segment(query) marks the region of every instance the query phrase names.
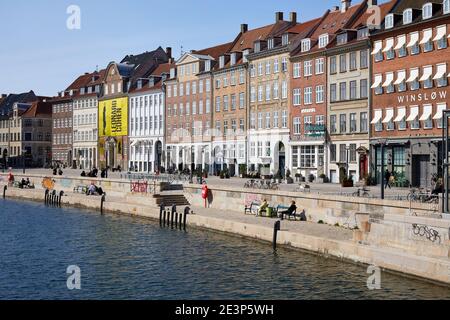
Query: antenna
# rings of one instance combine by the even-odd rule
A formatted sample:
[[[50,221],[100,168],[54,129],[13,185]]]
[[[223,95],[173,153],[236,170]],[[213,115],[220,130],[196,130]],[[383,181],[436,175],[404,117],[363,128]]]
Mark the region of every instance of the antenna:
[[[181,56],[183,56],[184,52],[184,50],[182,49],[184,49],[182,45],[181,46],[180,50],[181,48]]]

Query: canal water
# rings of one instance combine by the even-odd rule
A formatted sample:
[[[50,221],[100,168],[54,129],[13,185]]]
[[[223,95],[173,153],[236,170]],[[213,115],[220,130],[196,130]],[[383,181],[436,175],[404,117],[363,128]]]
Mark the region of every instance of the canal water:
[[[275,255],[270,245],[249,240],[201,230],[190,229],[186,232],[160,228],[158,224],[143,219],[111,215],[102,216],[95,212],[72,209],[49,208],[37,203],[21,201],[17,202],[0,200],[0,299],[234,299],[446,299],[450,299],[450,289],[445,287],[386,273],[381,274],[381,290],[367,290],[367,268],[298,251],[280,248]],[[77,265],[81,270],[81,290],[67,290],[67,267]]]

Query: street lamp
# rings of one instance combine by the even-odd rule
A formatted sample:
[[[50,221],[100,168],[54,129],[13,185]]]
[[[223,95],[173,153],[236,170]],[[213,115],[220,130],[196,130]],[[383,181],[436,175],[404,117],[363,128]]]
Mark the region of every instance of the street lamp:
[[[449,213],[449,154],[449,147],[448,143],[449,135],[449,131],[448,120],[450,116],[450,110],[444,110],[443,113],[442,123],[443,121],[442,130],[442,168],[444,189],[443,192],[442,211],[445,215]]]
[[[349,173],[349,169],[350,153],[350,147],[348,146],[345,147],[346,151],[346,172],[347,180],[350,176]]]
[[[23,174],[27,173],[26,172],[26,170],[25,165],[26,167],[25,160],[25,155],[27,150],[25,149],[23,149],[22,152],[22,158],[23,170]]]

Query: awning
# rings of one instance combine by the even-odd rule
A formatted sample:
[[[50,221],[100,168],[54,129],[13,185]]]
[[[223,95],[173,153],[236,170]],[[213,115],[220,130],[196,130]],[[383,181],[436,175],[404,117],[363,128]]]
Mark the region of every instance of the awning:
[[[447,71],[447,65],[445,64],[441,64],[437,65],[437,70],[435,76],[434,75],[433,80],[437,80],[442,78],[446,75]]]
[[[424,110],[422,115],[419,120],[421,121],[425,121],[429,119],[431,117],[432,113],[432,105],[424,105]]]
[[[388,123],[391,122],[394,116],[394,110],[392,109],[387,109],[386,112],[386,116],[382,122],[384,123]]]
[[[432,118],[435,120],[439,120],[443,118],[443,111],[446,110],[447,110],[447,106],[444,102],[443,104],[438,104],[437,107],[437,111],[434,117]]]
[[[383,48],[383,52],[387,52],[391,50],[394,46],[394,38],[390,38],[386,40],[386,45],[384,49]]]
[[[437,33],[433,41],[438,41],[445,37],[446,36],[447,30],[446,25],[442,25],[437,27]]]
[[[377,88],[381,85],[382,81],[383,80],[382,75],[375,75],[375,79],[373,85],[370,87],[373,89]]]
[[[391,85],[394,79],[394,73],[392,72],[386,74],[386,80],[383,84],[383,87],[387,87]]]
[[[410,83],[411,82],[416,81],[419,76],[419,69],[417,68],[415,68],[410,70],[410,75],[406,82]]]
[[[406,41],[406,35],[401,35],[397,37],[397,43],[395,47],[394,46],[394,50],[398,50],[402,48],[404,45],[405,47]]]
[[[374,50],[372,51],[372,55],[376,55],[378,53],[382,50],[382,41],[379,41],[375,42],[374,46]]]
[[[421,78],[420,77],[420,81],[425,81],[429,79],[432,75],[433,71],[432,66],[428,66],[423,68],[423,74]]]
[[[406,116],[406,108],[404,107],[402,107],[397,109],[397,116],[394,120],[394,122],[400,122],[404,120]]]
[[[407,46],[409,48],[415,46],[419,40],[419,33],[417,32],[415,32],[410,34],[410,40]]]
[[[371,124],[375,124],[379,123],[382,117],[382,110],[375,110],[374,114],[374,118],[371,123]]]
[[[415,120],[418,117],[419,113],[419,107],[417,106],[413,107],[411,107],[410,110],[410,114],[406,121],[410,122]]]
[[[432,38],[433,34],[433,30],[432,29],[428,29],[423,32],[423,37],[421,41],[420,42],[421,45],[428,43]]]
[[[397,78],[395,82],[394,81],[394,85],[398,85],[402,83],[406,80],[406,72],[405,70],[401,70],[397,72]]]

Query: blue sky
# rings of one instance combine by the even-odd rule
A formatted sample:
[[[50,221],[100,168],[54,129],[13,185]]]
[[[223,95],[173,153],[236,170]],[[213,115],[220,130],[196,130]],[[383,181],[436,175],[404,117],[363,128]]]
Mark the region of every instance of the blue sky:
[[[24,0],[2,0],[0,4],[0,93],[23,92],[32,89],[39,95],[54,95],[68,86],[78,75],[95,70],[96,66],[103,68],[111,61],[118,61],[128,53],[135,54],[152,50],[157,47],[173,47],[175,57],[179,57],[181,45],[185,51],[204,48],[233,40],[239,31],[241,23],[248,23],[250,29],[274,22],[275,11],[283,11],[287,20],[290,11],[298,12],[299,20],[303,21],[322,15],[326,9],[340,4],[340,0],[229,0],[220,2],[208,0],[172,0],[168,1],[138,0],[117,1],[113,0],[40,0],[36,1]],[[65,12],[71,4],[81,7],[81,30],[70,30],[65,26],[69,15]]]

